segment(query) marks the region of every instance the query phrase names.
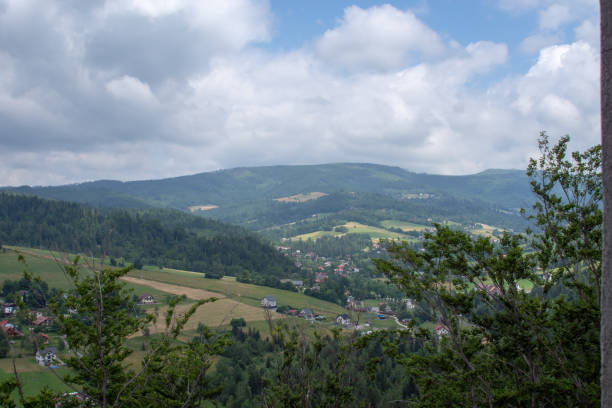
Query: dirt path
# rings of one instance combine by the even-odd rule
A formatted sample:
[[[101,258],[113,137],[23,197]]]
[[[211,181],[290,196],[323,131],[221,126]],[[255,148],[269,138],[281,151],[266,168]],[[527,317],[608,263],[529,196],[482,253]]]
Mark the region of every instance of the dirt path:
[[[191,299],[196,300],[207,299],[213,297],[221,299],[226,297],[222,294],[204,290],[175,285],[154,281],[127,276],[119,278],[124,281],[144,286],[147,286],[160,291],[180,296],[184,295]]]

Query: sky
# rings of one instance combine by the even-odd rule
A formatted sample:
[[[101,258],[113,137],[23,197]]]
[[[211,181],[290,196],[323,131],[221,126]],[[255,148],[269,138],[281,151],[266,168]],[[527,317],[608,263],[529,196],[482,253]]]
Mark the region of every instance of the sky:
[[[411,171],[441,174],[471,174],[491,168],[525,169],[529,158],[537,155],[537,137],[544,130],[554,139],[569,133],[573,149],[582,150],[600,142],[599,89],[599,20],[597,0],[408,0],[387,2],[331,0],[0,0],[0,186],[68,184],[101,179],[129,180],[156,179],[243,166],[364,162],[398,166]]]

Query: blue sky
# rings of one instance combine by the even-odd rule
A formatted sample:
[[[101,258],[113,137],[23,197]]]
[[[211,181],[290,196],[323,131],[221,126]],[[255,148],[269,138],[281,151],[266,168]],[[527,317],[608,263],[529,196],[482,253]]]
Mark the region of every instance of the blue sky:
[[[398,166],[418,172],[461,174],[477,172],[489,168],[525,168],[528,158],[536,153],[538,132],[545,130],[554,137],[569,133],[579,150],[599,142],[599,84],[598,6],[596,0],[422,0],[393,2],[329,0],[290,1],[284,0],[107,0],[102,2],[27,0],[0,0],[0,175],[0,185],[63,184],[103,178],[125,180],[160,178],[240,166],[342,162],[371,162]]]

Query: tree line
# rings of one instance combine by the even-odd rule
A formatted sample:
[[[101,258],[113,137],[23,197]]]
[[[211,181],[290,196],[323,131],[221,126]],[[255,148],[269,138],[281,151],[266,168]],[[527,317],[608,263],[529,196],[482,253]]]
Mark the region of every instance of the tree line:
[[[0,192],[0,243],[38,248],[50,249],[96,256],[104,255],[142,265],[153,265],[204,272],[210,277],[229,275],[241,277],[254,276],[268,276],[277,280],[295,272],[296,268],[290,261],[281,256],[266,242],[244,229],[190,215],[174,210],[103,210],[68,202],[46,200],[34,197]]]

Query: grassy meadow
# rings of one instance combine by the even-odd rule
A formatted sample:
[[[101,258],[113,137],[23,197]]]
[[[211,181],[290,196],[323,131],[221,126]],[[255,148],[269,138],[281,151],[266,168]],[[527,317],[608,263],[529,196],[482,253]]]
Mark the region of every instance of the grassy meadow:
[[[415,241],[415,238],[405,234],[389,231],[383,228],[363,224],[356,222],[349,222],[335,227],[344,227],[348,229],[347,233],[342,233],[334,231],[316,231],[295,236],[290,239],[295,240],[305,240],[312,239],[314,240],[324,236],[340,237],[349,233],[366,234],[374,241],[377,241],[383,239],[398,240]]]

